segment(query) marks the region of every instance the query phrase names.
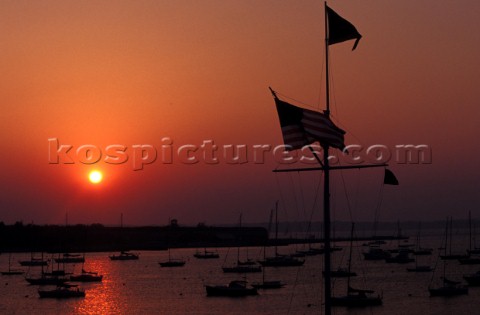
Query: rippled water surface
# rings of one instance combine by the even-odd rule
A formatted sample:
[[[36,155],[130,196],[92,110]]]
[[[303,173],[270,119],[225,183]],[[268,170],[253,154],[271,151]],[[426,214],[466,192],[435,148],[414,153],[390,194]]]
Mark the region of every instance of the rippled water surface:
[[[161,268],[157,262],[168,259],[168,251],[141,251],[139,261],[110,261],[108,255],[113,253],[86,253],[85,269],[99,272],[105,276],[103,282],[80,284],[86,291],[86,298],[64,300],[40,299],[37,292],[38,286],[29,285],[22,276],[1,276],[0,297],[0,314],[232,314],[322,314],[322,280],[323,256],[306,257],[304,267],[268,268],[265,275],[268,280],[282,280],[288,284],[284,289],[263,291],[257,296],[239,298],[207,297],[204,284],[226,284],[231,280],[242,279],[245,275],[223,274],[221,265],[233,263],[236,259],[236,249],[220,248],[220,259],[200,260],[193,257],[195,249],[176,249],[171,251],[172,257],[187,259],[186,266],[179,268]],[[365,249],[359,241],[353,248],[353,268],[360,276],[351,279],[353,287],[374,289],[384,296],[384,306],[358,309],[335,308],[334,314],[479,314],[480,304],[480,288],[470,288],[469,295],[450,298],[430,298],[427,290],[432,278],[437,281],[443,273],[443,262],[437,262],[437,249],[441,243],[440,237],[426,238],[423,245],[435,248],[434,256],[420,257],[420,264],[439,265],[434,273],[410,273],[406,271],[407,265],[387,264],[382,261],[364,261],[361,254]],[[480,265],[465,266],[451,260],[446,266],[447,276],[455,280],[462,280],[462,275],[480,270]],[[12,267],[23,269],[33,276],[42,270],[38,267],[19,267],[18,260],[29,259],[31,253],[13,253],[11,257]],[[346,266],[348,243],[340,243],[345,249],[333,254],[333,266]],[[259,259],[263,256],[261,248],[242,248],[241,256]],[[334,283],[334,293],[339,294],[345,293],[346,279],[336,279]],[[0,271],[8,269],[9,253],[2,253],[0,257]],[[303,249],[301,245],[278,248],[281,253],[288,253]],[[82,264],[66,264],[66,271],[80,272]],[[250,282],[262,280],[262,273],[247,275],[246,280]],[[397,245],[396,241],[386,245],[393,248]]]

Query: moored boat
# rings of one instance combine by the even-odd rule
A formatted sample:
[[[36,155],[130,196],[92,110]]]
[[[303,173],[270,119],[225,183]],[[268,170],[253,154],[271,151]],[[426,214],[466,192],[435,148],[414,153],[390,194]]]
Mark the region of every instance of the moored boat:
[[[9,253],[9,261],[8,270],[4,271],[1,272],[2,275],[20,275],[24,273],[24,271],[22,270],[16,269],[12,269],[11,266],[11,253]]]
[[[27,277],[24,279],[32,285],[60,285],[70,280],[66,278],[66,277],[54,275],[43,274],[39,277]]]
[[[408,272],[429,272],[433,271],[433,268],[429,266],[425,265],[421,265],[423,266],[418,266],[411,268],[406,268]]]
[[[170,259],[167,261],[163,262],[159,262],[159,265],[162,267],[180,267],[184,266],[186,262],[184,260],[176,259]]]
[[[64,253],[62,257],[57,258],[53,259],[58,263],[84,263],[85,261],[85,259],[83,255],[77,254]]]
[[[304,264],[305,260],[289,256],[278,255],[278,256],[271,257],[267,257],[263,260],[258,261],[262,266],[271,267],[290,267],[301,266]]]
[[[237,266],[226,267],[222,267],[223,272],[228,273],[250,273],[261,272],[262,270],[261,266],[255,265],[235,265]]]
[[[384,260],[391,257],[391,254],[383,249],[378,247],[373,247],[371,246],[367,252],[362,253],[364,257],[365,260]]]
[[[364,290],[356,289],[348,287],[347,295],[343,296],[336,297],[332,297],[331,301],[333,306],[359,307],[374,306],[379,306],[383,303],[381,295],[373,295],[374,291],[372,290]]]
[[[137,260],[139,259],[139,255],[137,254],[131,253],[127,251],[121,251],[119,255],[112,255],[108,257],[112,260]]]
[[[400,250],[396,256],[391,257],[387,257],[385,260],[386,263],[397,263],[401,264],[413,262],[416,260],[410,257],[409,256],[409,251],[405,250]]]
[[[29,260],[25,260],[19,261],[19,264],[22,266],[30,266],[28,267],[37,266],[48,266],[48,260],[44,260],[43,258],[37,258],[31,257],[31,259]]]
[[[468,294],[468,286],[462,285],[461,282],[453,281],[452,281],[445,278],[443,280],[443,286],[438,287],[434,288],[435,287],[429,287],[429,292],[431,297],[440,296],[447,297],[460,295],[464,295]]]
[[[465,279],[469,286],[480,286],[480,271],[477,271],[477,272],[473,274],[465,275],[462,277]]]
[[[458,259],[459,263],[463,265],[471,265],[480,264],[480,257],[466,257],[468,258],[464,258]]]
[[[459,295],[464,295],[468,294],[468,286],[462,285],[461,282],[455,281],[450,280],[446,278],[446,262],[443,258],[443,277],[441,277],[442,281],[442,286],[435,287],[430,284],[428,288],[431,297],[441,296],[446,297],[454,296]],[[450,223],[450,234],[451,232],[451,225],[452,219],[450,216],[450,222],[447,216],[445,232],[445,236],[444,257],[450,256],[446,254],[449,237],[449,221]],[[450,235],[450,248],[451,246],[451,233]]]
[[[258,293],[256,287],[248,286],[246,281],[238,280],[234,280],[236,281],[232,281],[227,285],[215,285],[217,286],[206,285],[207,296],[219,296],[240,297],[252,295],[257,295]]]
[[[81,289],[76,286],[68,285],[64,285],[66,286],[56,286],[58,287],[52,290],[38,290],[38,291],[40,298],[55,298],[59,299],[70,298],[85,297],[85,291]]]
[[[267,281],[263,280],[265,281],[252,283],[252,287],[259,289],[274,289],[283,288],[285,285],[286,284],[281,281],[277,280],[271,280]]]
[[[211,251],[207,251],[205,248],[203,252],[199,251],[198,251],[193,255],[195,258],[202,259],[214,259],[219,258],[219,254],[216,252]]]
[[[103,275],[100,275],[96,272],[87,271],[83,269],[82,268],[82,272],[79,274],[70,276],[70,281],[77,282],[101,282],[103,279]]]

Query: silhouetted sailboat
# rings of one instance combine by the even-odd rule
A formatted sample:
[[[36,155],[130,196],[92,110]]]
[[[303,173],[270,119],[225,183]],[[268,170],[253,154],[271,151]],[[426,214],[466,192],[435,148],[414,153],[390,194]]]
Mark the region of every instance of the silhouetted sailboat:
[[[246,261],[241,261],[240,258],[240,250],[241,240],[239,240],[237,246],[238,244],[237,249],[236,264],[232,266],[223,266],[222,268],[223,272],[228,273],[250,273],[261,272],[261,267],[257,265],[253,262],[253,263],[247,259]],[[240,214],[239,224],[239,228],[241,229],[242,223],[242,214]]]
[[[369,245],[368,250],[367,252],[362,253],[364,257],[365,260],[384,260],[391,257],[391,253],[387,251],[377,245]]]
[[[431,297],[438,296],[443,296],[445,297],[468,294],[468,287],[464,285],[457,281],[453,281],[446,278],[446,259],[443,259],[443,277],[441,278],[442,282],[442,286],[435,287],[430,284],[428,288]],[[445,236],[444,257],[447,257],[447,245],[449,237],[449,232],[448,234],[449,226],[449,220],[447,217],[445,232]],[[450,220],[451,223],[451,217]]]
[[[342,276],[347,276],[347,294],[344,296],[340,296],[332,297],[332,305],[337,306],[358,307],[369,306],[382,305],[382,297],[379,295],[372,295],[376,291],[371,290],[355,289],[350,286],[350,279],[352,276],[356,276],[356,274],[351,272],[352,256],[353,239],[354,223],[352,223],[351,233],[350,250],[348,264],[346,271]],[[334,273],[330,276],[334,277]]]
[[[385,258],[385,262],[388,263],[396,263],[403,264],[413,262],[416,260],[412,258],[411,258],[409,254],[410,254],[410,251],[405,249],[399,249],[398,252],[398,254],[394,256]]]
[[[422,248],[420,245],[420,237],[421,225],[419,222],[418,234],[417,232],[416,249],[414,250],[415,260],[415,267],[408,267],[406,268],[408,272],[429,272],[433,271],[433,268],[429,265],[419,265],[419,261],[420,257],[426,256],[430,256],[433,250],[434,249],[428,248]]]
[[[415,247],[413,251],[413,254],[416,256],[428,256],[432,254],[433,250],[432,248],[428,248],[424,247],[421,246],[421,222],[419,222],[418,230],[416,240]]]
[[[41,298],[52,298],[59,299],[74,298],[85,297],[85,292],[83,289],[79,289],[77,285],[65,284],[60,284],[62,285],[58,285],[55,289],[48,290],[44,289],[39,289],[38,291],[40,299]]]
[[[262,281],[260,282],[256,282],[252,283],[252,287],[259,289],[277,289],[285,287],[285,283],[279,280],[266,280],[266,271],[267,267],[264,266],[262,269]],[[265,247],[264,249],[264,254],[265,252]],[[265,253],[264,255],[264,260],[265,258]]]
[[[279,254],[278,251],[277,240],[278,242],[278,201],[276,202],[275,213],[275,255],[271,257],[266,257],[262,260],[257,261],[264,267],[287,267],[302,266],[306,260],[299,259],[288,255]]]
[[[13,269],[11,267],[11,253],[9,253],[8,266],[8,270],[6,271],[2,271],[1,274],[4,275],[20,275],[24,273],[24,271],[23,270]]]
[[[202,259],[216,259],[220,257],[217,251],[208,251],[207,248],[203,248],[205,249],[202,251],[197,250],[195,254],[193,255],[195,258]]]
[[[167,238],[168,256],[168,260],[159,262],[160,267],[183,267],[186,263],[186,261],[182,259],[174,259],[171,257],[170,238],[170,232],[171,231],[167,230]],[[168,229],[172,228],[172,226],[176,226],[177,222],[176,220],[172,220],[174,221],[170,221],[170,225]]]
[[[205,285],[207,296],[218,296],[237,297],[241,297],[253,295],[258,295],[257,289],[253,287],[248,285],[249,284],[245,281],[239,280],[231,281],[228,285]]]
[[[47,266],[48,264],[48,260],[44,260],[42,251],[41,256],[40,258],[34,256],[34,254],[32,251],[31,255],[30,260],[25,260],[19,261],[19,264],[22,266],[27,266],[31,267],[38,266]]]
[[[455,260],[464,259],[469,257],[469,255],[465,254],[456,253],[452,253],[452,243],[453,223],[453,219],[451,216],[449,221],[447,218],[446,237],[447,239],[445,244],[444,253],[444,254],[439,257],[443,260]],[[447,252],[447,242],[449,245],[449,251],[447,255]]]
[[[262,281],[260,282],[256,282],[252,283],[252,286],[258,289],[277,289],[285,287],[285,283],[279,280],[266,280],[266,270],[269,268],[264,266],[262,269]],[[270,214],[270,217],[268,229],[268,234],[270,234],[273,215],[273,208]],[[266,243],[263,249],[263,259],[266,260]]]
[[[79,282],[101,282],[103,279],[103,275],[98,274],[98,272],[90,271],[85,270],[84,267],[85,259],[83,263],[82,264],[81,274],[75,274],[70,276],[70,281]]]
[[[82,268],[81,273],[79,274],[71,275],[70,277],[70,281],[77,282],[101,282],[103,279],[103,275],[98,274],[97,272],[87,271]]]
[[[480,253],[477,248],[472,248],[472,226],[471,213],[469,210],[469,220],[468,218],[469,226],[469,249],[467,249],[467,255],[469,257],[460,258],[458,259],[460,264],[467,265],[471,265],[480,264],[480,257],[476,256]]]
[[[477,225],[473,224],[473,233],[472,230],[471,213],[469,210],[469,220],[470,240],[469,248],[467,251],[469,255],[476,254],[480,254],[480,248],[476,246],[476,226]]]
[[[110,259],[115,261],[118,260],[122,261],[129,260],[137,260],[139,259],[139,255],[135,253],[132,253],[128,251],[121,251],[119,255],[110,255],[109,257]]]
[[[167,261],[159,262],[159,265],[162,267],[181,267],[185,265],[186,261],[182,259],[175,259],[171,258],[170,248],[168,248],[168,259]]]
[[[129,251],[125,250],[121,250],[119,255],[111,255],[109,256],[110,260],[115,261],[121,261],[134,260],[138,260],[139,258],[139,254],[137,253],[133,253]],[[123,231],[123,213],[121,213],[120,227]]]
[[[29,276],[25,277],[25,280],[29,283],[33,285],[60,285],[68,281],[69,279],[64,276],[66,275],[51,273],[46,273],[42,272],[40,276],[35,277],[33,276]]]
[[[60,264],[57,263],[57,267],[58,268],[54,269],[54,263],[50,267],[50,271],[44,271],[45,266],[41,266],[41,274],[38,276],[26,275],[25,280],[33,285],[60,285],[70,280],[66,276],[65,268],[61,268]]]
[[[414,253],[415,257],[415,267],[410,267],[406,268],[408,272],[429,272],[433,271],[433,268],[429,265],[420,265],[419,262],[420,257],[426,256],[430,256],[432,253],[433,249],[429,248],[422,248],[420,243],[421,227],[421,223],[419,223],[416,241],[416,247],[413,253]]]
[[[64,253],[61,257],[53,259],[58,263],[81,263],[85,262],[85,258],[84,255],[78,254]]]
[[[475,272],[477,273],[472,274],[468,274],[463,276],[463,277],[467,282],[469,286],[480,286],[480,271]]]
[[[180,267],[184,266],[186,262],[184,260],[176,259],[170,259],[170,257],[168,261],[160,262],[159,263],[160,266],[163,267]]]
[[[350,244],[349,257],[347,263],[347,268],[344,268],[340,267],[336,270],[332,270],[330,273],[331,277],[337,278],[352,277],[357,276],[357,274],[356,273],[351,271],[352,254],[353,246],[353,241],[354,223],[352,223],[350,239]],[[325,275],[325,271],[323,271],[323,275]]]

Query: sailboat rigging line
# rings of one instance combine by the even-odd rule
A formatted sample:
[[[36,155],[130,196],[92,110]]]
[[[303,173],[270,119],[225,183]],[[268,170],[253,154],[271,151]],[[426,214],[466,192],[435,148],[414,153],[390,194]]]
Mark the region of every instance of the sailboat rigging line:
[[[387,164],[370,164],[368,165],[359,165],[339,166],[329,166],[329,170],[350,169],[370,168],[375,167],[385,167],[389,165]],[[271,171],[273,172],[296,172],[309,171],[320,170],[324,170],[324,167],[313,167],[311,168],[299,168],[279,169],[275,169]]]
[[[304,106],[308,107],[313,110],[318,111],[319,111],[319,108],[317,106],[313,106],[309,104],[298,100],[288,96],[282,93],[279,93],[276,89],[274,93],[282,96],[282,98],[288,99],[298,104],[300,104]]]
[[[379,221],[380,211],[383,201],[383,193],[385,185],[384,183],[381,185],[380,185],[378,201],[374,212],[374,225],[373,230],[374,228],[374,235],[372,236],[376,236],[378,221]]]
[[[449,216],[447,216],[446,222],[445,233],[445,237],[446,238],[442,239],[441,246],[439,247],[444,248],[445,254],[446,255],[447,240],[448,230],[448,226]],[[433,281],[435,276],[435,272],[437,269],[438,264],[441,259],[440,259],[442,252],[442,250],[438,250],[438,253],[437,258],[435,262],[435,264],[433,268],[434,272],[433,271],[431,277],[430,281],[430,285],[431,285]],[[443,260],[444,266],[445,267],[446,262],[447,261]]]
[[[283,205],[287,205],[286,204],[284,196],[284,192],[283,194],[280,183],[278,176],[277,174],[276,176],[275,176],[278,189],[280,194],[280,198]],[[271,218],[272,219],[273,212],[272,211]],[[269,228],[270,230],[270,225]]]
[[[342,182],[343,189],[344,191],[345,197],[347,204],[347,209],[349,213],[350,219],[353,222],[355,222],[353,216],[351,204],[349,196],[347,192],[346,182],[345,181],[343,172],[341,170],[340,174]],[[358,185],[357,186],[358,188]]]
[[[313,148],[309,145],[309,147],[308,145],[309,149],[312,153],[316,160],[320,165],[322,167],[324,167],[324,165],[320,158],[319,156],[318,158],[318,156]]]
[[[318,98],[317,104],[320,104],[322,97],[323,83],[323,72],[325,64],[325,55],[323,55],[321,59],[322,61],[320,74],[321,73],[322,75],[320,75],[320,84]],[[321,51],[324,53],[324,50]]]
[[[316,208],[317,210],[317,202],[321,186],[322,181],[320,180],[319,180],[315,189],[315,194],[313,203],[311,212],[310,214],[308,231],[306,232],[309,232],[311,228],[311,224],[313,219],[313,215],[315,211]]]
[[[229,254],[230,248],[231,247],[228,247],[227,252],[224,259],[222,266],[225,266],[226,261]]]
[[[295,190],[295,186],[296,186],[293,179],[293,175],[291,173],[289,177],[290,179],[291,185],[293,193],[294,200],[294,204],[297,216],[298,218],[300,215],[298,204],[299,204],[297,198],[297,194]],[[289,219],[288,216],[286,214],[286,220],[288,223]],[[284,205],[286,206],[285,203]]]
[[[295,289],[297,284],[298,276],[298,270],[300,269],[297,269],[296,277],[294,282],[293,285],[291,292],[288,306],[287,310],[287,314],[290,314],[290,312],[294,296]]]
[[[328,67],[330,69],[328,73],[329,77],[328,79],[329,85],[329,104],[331,108],[332,102],[335,109],[335,113],[338,114],[338,108],[336,105],[336,101],[334,83],[333,72],[331,68],[332,68],[332,64],[331,59],[333,58],[329,53]]]
[[[300,173],[297,173],[300,190],[301,203],[302,203],[301,207],[303,211],[303,220],[306,220],[307,218],[306,206],[305,199],[305,191],[302,184],[302,179]]]

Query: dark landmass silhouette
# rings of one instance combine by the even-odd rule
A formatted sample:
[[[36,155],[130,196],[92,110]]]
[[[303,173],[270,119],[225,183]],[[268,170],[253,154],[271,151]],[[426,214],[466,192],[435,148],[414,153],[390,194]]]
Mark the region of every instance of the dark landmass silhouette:
[[[202,224],[192,227],[174,225],[162,226],[128,227],[107,227],[100,224],[63,226],[59,225],[24,225],[20,221],[11,226],[0,223],[0,252],[88,252],[134,250],[165,250],[169,248],[225,247],[246,246],[266,246],[308,243],[321,243],[322,239],[308,238],[281,238],[277,240],[269,239],[267,228],[262,227],[223,227],[207,226]],[[356,238],[356,240],[389,239],[396,239],[396,236],[379,236],[375,237]],[[348,240],[348,238],[340,237],[336,241]]]
[[[160,250],[178,247],[213,247],[236,246],[240,239],[245,246],[264,245],[268,238],[266,229],[259,227],[216,227],[202,226],[192,227],[168,226],[160,227],[156,226],[134,227],[107,227],[100,224],[63,226],[55,225],[24,225],[18,222],[10,226],[6,225],[0,226],[0,251],[19,251],[72,252],[138,250]]]

